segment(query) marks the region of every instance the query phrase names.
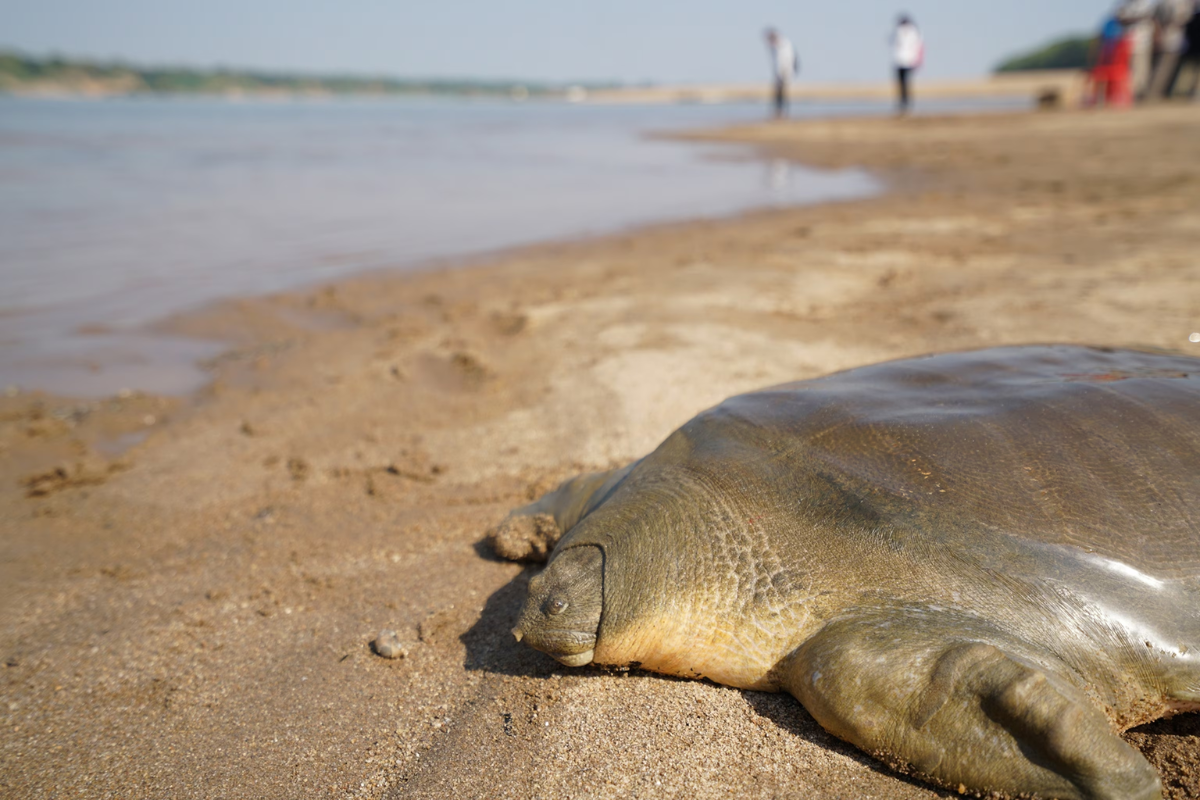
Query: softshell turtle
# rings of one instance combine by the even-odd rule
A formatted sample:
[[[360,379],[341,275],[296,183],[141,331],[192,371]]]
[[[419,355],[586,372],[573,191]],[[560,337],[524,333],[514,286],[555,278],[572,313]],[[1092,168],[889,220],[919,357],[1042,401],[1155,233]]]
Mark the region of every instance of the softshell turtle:
[[[790,692],[830,732],[897,767],[961,792],[1066,798],[1154,798],[1162,795],[1158,775],[1118,732],[1153,719],[1200,708],[1200,358],[1071,346],[1027,346],[938,355],[879,364],[734,397],[692,419],[643,459],[613,472],[581,476],[512,514],[492,535],[502,552],[525,532],[563,532],[544,571],[532,579],[515,636],[567,664],[627,665],[749,689]]]

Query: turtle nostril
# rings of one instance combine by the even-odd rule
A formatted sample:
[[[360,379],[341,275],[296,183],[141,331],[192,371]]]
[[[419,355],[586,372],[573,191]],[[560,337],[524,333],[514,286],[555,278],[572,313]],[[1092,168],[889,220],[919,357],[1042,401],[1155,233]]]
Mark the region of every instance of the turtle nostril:
[[[519,627],[515,627],[511,631],[515,638],[517,642],[522,641],[523,637],[523,632]]]

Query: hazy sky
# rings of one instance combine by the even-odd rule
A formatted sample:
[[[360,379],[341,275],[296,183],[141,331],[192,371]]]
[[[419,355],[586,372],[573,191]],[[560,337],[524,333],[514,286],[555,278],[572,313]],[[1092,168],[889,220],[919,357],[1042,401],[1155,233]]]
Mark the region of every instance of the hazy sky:
[[[888,75],[887,37],[897,11],[912,13],[927,41],[925,77],[966,77],[985,73],[1003,56],[1061,34],[1094,29],[1112,0],[946,0],[811,2],[772,0],[505,0],[75,0],[0,0],[0,47],[14,47],[31,53],[122,58],[144,64],[176,64],[420,76],[510,78],[537,80],[742,81],[763,79],[766,60],[760,32],[766,24],[776,25],[798,45],[805,79],[871,81]]]

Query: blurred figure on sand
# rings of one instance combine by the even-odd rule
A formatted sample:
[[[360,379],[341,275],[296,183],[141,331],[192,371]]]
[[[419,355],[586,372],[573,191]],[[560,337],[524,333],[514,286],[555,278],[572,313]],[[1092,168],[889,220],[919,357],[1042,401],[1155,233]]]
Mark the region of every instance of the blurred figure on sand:
[[[896,27],[891,38],[893,58],[896,74],[898,93],[898,112],[903,115],[908,113],[911,104],[910,85],[912,73],[922,65],[924,57],[924,45],[920,32],[910,16],[902,13],[898,18]]]
[[[1154,35],[1154,8],[1152,0],[1123,0],[1119,3],[1115,17],[1124,25],[1129,47],[1129,75],[1130,87],[1133,97],[1140,100],[1146,96],[1150,83]]]
[[[1167,96],[1173,96],[1179,88],[1179,78],[1186,69],[1189,73],[1190,87],[1182,92],[1184,96],[1195,99],[1200,88],[1200,1],[1198,1],[1195,9],[1185,28],[1185,41],[1180,58],[1173,76],[1166,90]]]
[[[1131,39],[1127,34],[1118,9],[1113,15],[1106,19],[1094,46],[1090,76],[1091,89],[1086,101],[1088,105],[1126,107],[1132,103],[1132,92],[1130,74]]]
[[[1147,97],[1152,100],[1169,98],[1171,94],[1178,75],[1181,59],[1188,45],[1186,30],[1197,9],[1196,0],[1158,0],[1154,10],[1155,36],[1154,40],[1153,65]]]
[[[794,76],[798,75],[800,67],[799,58],[791,42],[773,28],[767,28],[764,34],[770,56],[773,79],[773,115],[777,120],[787,115],[787,101],[788,89]]]

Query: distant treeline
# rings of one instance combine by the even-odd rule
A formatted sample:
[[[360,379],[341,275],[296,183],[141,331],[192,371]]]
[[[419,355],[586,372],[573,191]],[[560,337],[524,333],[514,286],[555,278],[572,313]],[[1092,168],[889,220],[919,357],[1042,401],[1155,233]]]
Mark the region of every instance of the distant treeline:
[[[0,91],[69,92],[104,94],[171,93],[212,94],[267,94],[416,95],[420,94],[532,96],[562,94],[567,87],[514,81],[485,81],[454,79],[409,79],[344,75],[323,76],[224,69],[201,69],[182,67],[141,67],[118,62],[106,62],[56,57],[34,57],[11,51],[0,51]]]
[[[1013,56],[1002,62],[995,68],[995,72],[1010,72],[1061,69],[1084,69],[1088,67],[1094,37],[1085,35],[1077,35],[1059,39],[1031,51]]]

